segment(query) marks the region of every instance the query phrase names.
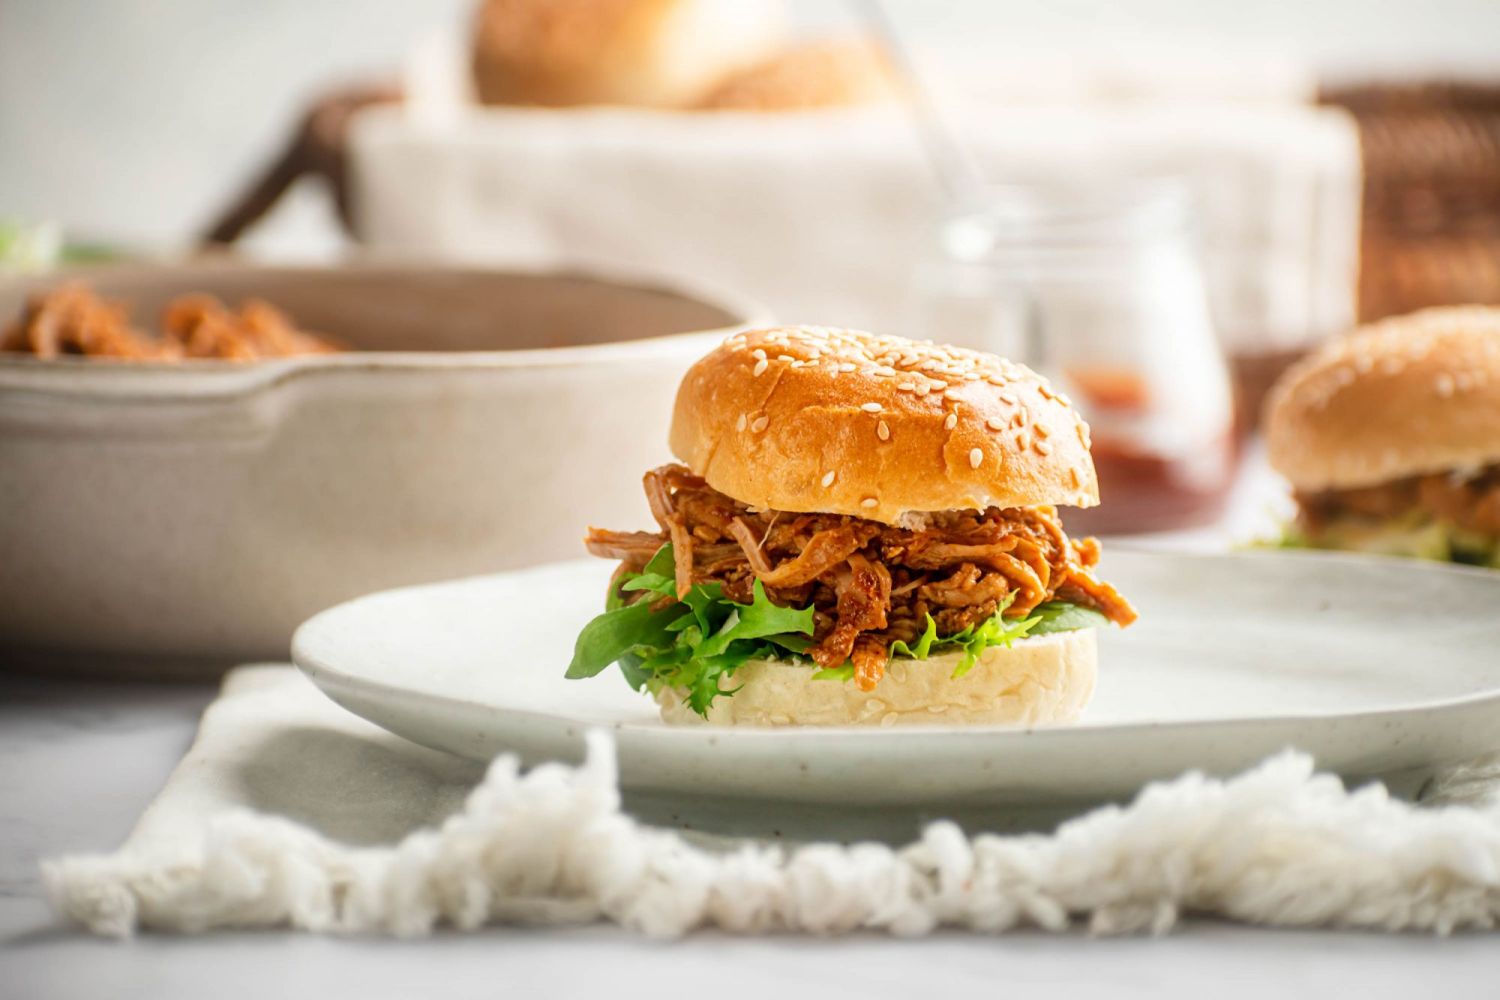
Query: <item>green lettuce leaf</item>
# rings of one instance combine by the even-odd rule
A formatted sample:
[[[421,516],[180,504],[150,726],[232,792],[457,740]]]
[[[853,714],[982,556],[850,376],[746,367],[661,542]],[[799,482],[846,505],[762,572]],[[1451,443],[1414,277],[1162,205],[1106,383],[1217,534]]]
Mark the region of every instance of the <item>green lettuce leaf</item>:
[[[971,626],[944,641],[940,646],[955,645],[962,649],[963,653],[951,676],[955,679],[962,677],[973,667],[982,653],[992,647],[1007,647],[1017,640],[1025,637],[1040,619],[1034,617],[1018,620],[1008,620],[999,613],[977,625]]]
[[[812,642],[813,608],[785,608],[772,603],[759,580],[754,584],[752,602],[742,605],[727,599],[719,583],[697,584],[682,598],[677,597],[671,544],[664,545],[641,571],[622,580],[609,596],[606,611],[591,621],[579,635],[567,674],[568,678],[592,677],[616,661],[632,687],[656,691],[668,686],[685,690],[690,707],[705,715],[716,697],[733,692],[721,689],[721,680],[750,659],[774,659],[805,652]],[[629,595],[644,592],[632,603],[625,603]]]
[[[705,716],[716,697],[735,693],[723,685],[736,669],[752,659],[785,659],[806,661],[814,626],[813,607],[787,608],[772,603],[759,580],[754,583],[752,603],[741,605],[726,598],[719,583],[694,585],[684,597],[677,598],[672,547],[665,544],[640,572],[626,577],[610,590],[605,612],[589,622],[579,635],[567,678],[593,677],[615,662],[634,689],[656,692],[668,686],[684,692],[691,709]],[[954,678],[968,672],[987,648],[1009,645],[1025,636],[1099,626],[1107,621],[1102,614],[1063,601],[1040,605],[1025,619],[1006,619],[1003,615],[1012,598],[1008,598],[990,619],[941,639],[931,615],[921,635],[911,644],[899,640],[891,645],[891,656],[916,659],[962,650]],[[815,669],[811,679],[847,682],[854,677],[852,662],[834,668]],[[624,603],[636,593],[635,603]]]
[[[1027,633],[1032,636],[1061,632],[1103,627],[1109,624],[1109,619],[1099,611],[1063,601],[1054,601],[1038,605],[1030,614],[1039,620]]]
[[[909,645],[903,640],[897,640],[891,644],[890,649],[892,657],[901,657],[922,660],[928,657],[933,646],[937,641],[937,627],[934,618],[929,614],[926,618],[926,624],[923,633],[919,636],[915,645]]]
[[[642,601],[609,610],[590,621],[580,633],[575,643],[574,655],[566,674],[568,678],[579,679],[596,675],[634,649],[655,647],[668,637],[667,624],[676,616],[653,612],[650,601]]]
[[[1336,518],[1323,525],[1317,533],[1308,533],[1296,525],[1288,525],[1280,537],[1255,543],[1253,547],[1344,551],[1500,568],[1500,537],[1464,531],[1452,524],[1417,511],[1383,520],[1357,517]]]

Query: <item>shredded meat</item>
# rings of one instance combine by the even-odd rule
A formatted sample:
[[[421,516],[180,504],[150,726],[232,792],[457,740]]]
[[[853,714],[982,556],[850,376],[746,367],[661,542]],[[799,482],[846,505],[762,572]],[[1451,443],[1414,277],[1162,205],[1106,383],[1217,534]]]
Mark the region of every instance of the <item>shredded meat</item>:
[[[1418,512],[1466,531],[1488,536],[1500,536],[1500,465],[1492,465],[1468,476],[1446,473],[1407,478],[1371,487],[1315,493],[1301,493],[1297,496],[1303,525],[1315,533],[1330,521],[1347,518],[1381,521],[1396,519],[1413,512]]]
[[[31,297],[21,317],[0,335],[0,351],[28,353],[47,359],[70,355],[144,361],[174,361],[186,358],[209,358],[244,361],[338,350],[328,339],[298,329],[285,314],[261,300],[247,300],[236,313],[210,295],[185,295],[170,302],[162,319],[163,332],[159,338],[130,326],[127,314],[121,304],[105,301],[84,285],[73,283]]]
[[[1123,626],[1137,617],[1127,601],[1091,572],[1100,555],[1095,539],[1069,540],[1051,507],[934,512],[925,516],[920,527],[902,528],[844,515],[753,510],[718,492],[681,465],[667,465],[647,473],[644,486],[659,532],[616,532],[591,527],[585,543],[592,554],[623,561],[619,573],[638,571],[666,541],[673,541],[679,596],[695,583],[719,582],[730,599],[749,604],[757,578],[772,601],[783,606],[814,607],[814,644],[808,653],[823,667],[853,663],[855,683],[863,690],[873,689],[885,671],[891,642],[916,640],[931,614],[942,637],[993,617],[1007,597],[1014,598],[1004,614],[1019,618],[1047,600],[1062,599],[1095,609]]]
[[[983,574],[978,567],[970,563],[963,563],[951,576],[934,583],[918,583],[918,597],[936,605],[947,607],[966,607],[992,601],[997,601],[1009,591],[1010,583],[1005,577],[997,573]]]
[[[586,544],[591,554],[605,558],[622,560],[627,572],[639,572],[662,545],[662,537],[655,533],[639,531],[635,532],[617,532],[591,528]]]

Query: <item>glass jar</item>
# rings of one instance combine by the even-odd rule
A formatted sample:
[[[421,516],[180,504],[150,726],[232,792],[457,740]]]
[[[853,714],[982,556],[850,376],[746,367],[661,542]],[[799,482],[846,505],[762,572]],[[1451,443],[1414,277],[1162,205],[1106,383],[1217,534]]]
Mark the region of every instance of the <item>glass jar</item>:
[[[1136,533],[1190,527],[1213,521],[1222,511],[1235,473],[1236,449],[1230,380],[1213,328],[1185,190],[1161,180],[1100,188],[1017,186],[992,189],[982,207],[950,219],[942,231],[942,261],[929,283],[925,323],[930,337],[996,353],[1034,367],[1070,397],[1090,423],[1101,492],[1101,507],[1062,511],[1066,525],[1081,533]]]

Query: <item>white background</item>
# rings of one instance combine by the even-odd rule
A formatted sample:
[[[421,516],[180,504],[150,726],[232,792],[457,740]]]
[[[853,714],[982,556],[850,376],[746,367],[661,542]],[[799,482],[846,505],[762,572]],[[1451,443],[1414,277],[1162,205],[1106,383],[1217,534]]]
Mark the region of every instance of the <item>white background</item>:
[[[405,53],[432,32],[467,22],[470,0],[0,0],[0,218],[55,219],[77,234],[163,248],[181,242],[209,219],[275,149],[309,98],[330,84],[396,71]],[[1500,71],[1500,3],[1491,0],[888,0],[897,23],[927,51],[950,44],[976,46],[1002,60],[1008,52],[1176,49],[1190,56],[1225,51],[1299,60],[1332,74]],[[305,191],[260,240],[274,252],[314,253],[329,246],[328,215],[320,199]],[[792,0],[798,18],[822,26],[852,17],[843,0]]]

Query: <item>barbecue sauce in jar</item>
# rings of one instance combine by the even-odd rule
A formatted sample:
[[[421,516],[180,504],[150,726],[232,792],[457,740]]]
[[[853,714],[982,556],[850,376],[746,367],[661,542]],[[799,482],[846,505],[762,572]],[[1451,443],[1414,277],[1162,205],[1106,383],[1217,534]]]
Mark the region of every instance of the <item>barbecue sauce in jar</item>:
[[[1067,509],[1062,513],[1068,532],[1076,534],[1123,534],[1167,531],[1210,524],[1222,514],[1234,481],[1238,462],[1237,433],[1227,413],[1199,415],[1204,425],[1178,427],[1178,433],[1153,432],[1159,406],[1153,404],[1147,382],[1131,372],[1098,368],[1067,371],[1061,380],[1072,388],[1074,400],[1092,424],[1092,455],[1100,486],[1101,505],[1090,508]]]
[[[945,261],[939,294],[929,297],[931,328],[951,338],[953,330],[968,330],[967,345],[1027,363],[1068,396],[1091,426],[1093,456],[1100,484],[1100,506],[1062,511],[1069,532],[1115,534],[1155,532],[1199,526],[1217,519],[1225,506],[1238,461],[1229,373],[1214,328],[1192,226],[1191,201],[1182,184],[1157,179],[1100,187],[1017,185],[992,189],[988,204],[950,220],[943,237]]]

